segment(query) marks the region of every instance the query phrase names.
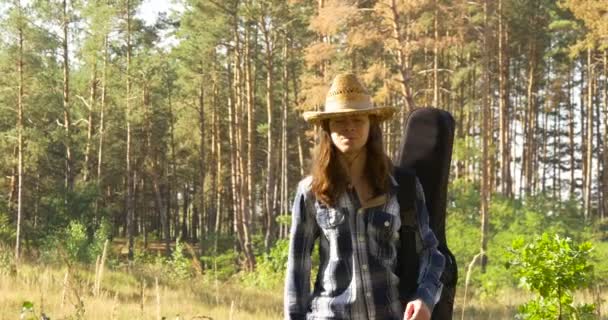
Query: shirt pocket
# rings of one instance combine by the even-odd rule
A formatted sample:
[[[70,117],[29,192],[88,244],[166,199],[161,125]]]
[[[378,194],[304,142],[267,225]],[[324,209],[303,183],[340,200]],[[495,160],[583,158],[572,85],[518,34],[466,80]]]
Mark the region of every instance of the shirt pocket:
[[[383,262],[388,263],[396,258],[396,252],[395,245],[398,238],[399,218],[387,212],[379,210],[375,210],[370,212],[368,219],[367,229],[370,249],[370,254],[374,256]]]

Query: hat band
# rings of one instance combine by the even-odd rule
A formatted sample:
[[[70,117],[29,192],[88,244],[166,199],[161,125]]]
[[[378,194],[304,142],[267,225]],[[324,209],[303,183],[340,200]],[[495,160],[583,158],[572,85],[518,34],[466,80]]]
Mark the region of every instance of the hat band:
[[[327,97],[325,105],[325,112],[335,112],[354,111],[358,111],[365,110],[373,108],[373,104],[369,95],[350,95],[346,97],[342,95],[337,96]]]

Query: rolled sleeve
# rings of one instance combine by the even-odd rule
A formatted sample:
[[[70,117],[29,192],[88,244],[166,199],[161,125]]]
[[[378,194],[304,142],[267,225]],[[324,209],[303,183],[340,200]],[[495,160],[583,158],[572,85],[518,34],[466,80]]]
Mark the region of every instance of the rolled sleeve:
[[[285,281],[284,300],[284,309],[285,319],[305,319],[309,308],[311,294],[310,283],[311,261],[311,254],[315,240],[318,236],[318,229],[314,217],[307,209],[307,186],[306,179],[299,184],[292,211],[292,221],[290,235],[290,239],[287,268]]]
[[[438,240],[429,226],[429,216],[425,201],[424,193],[421,184],[417,180],[417,197],[416,206],[418,217],[418,225],[422,247],[420,253],[420,271],[418,279],[418,287],[414,299],[421,299],[429,308],[432,311],[436,303],[439,301],[443,285],[440,278],[445,266],[445,258],[442,253],[438,250]]]

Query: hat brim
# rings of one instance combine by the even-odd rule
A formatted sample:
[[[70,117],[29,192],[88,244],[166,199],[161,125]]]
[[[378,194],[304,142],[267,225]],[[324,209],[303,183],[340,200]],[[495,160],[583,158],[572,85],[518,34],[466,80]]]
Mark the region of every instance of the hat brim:
[[[340,117],[355,115],[369,115],[376,116],[378,120],[383,121],[389,119],[396,113],[397,109],[392,107],[377,107],[373,108],[359,110],[344,110],[329,112],[320,112],[311,111],[303,113],[303,117],[307,122],[312,123],[317,123],[323,120]]]

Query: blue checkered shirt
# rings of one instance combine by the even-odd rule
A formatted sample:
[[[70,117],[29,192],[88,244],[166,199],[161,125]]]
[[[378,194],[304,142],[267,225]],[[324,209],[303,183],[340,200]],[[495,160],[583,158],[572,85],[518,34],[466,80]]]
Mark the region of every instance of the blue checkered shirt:
[[[398,290],[399,279],[395,272],[397,257],[396,247],[401,223],[396,181],[391,177],[392,186],[388,194],[370,200],[365,206],[361,206],[355,191],[350,189],[339,197],[336,207],[328,207],[316,200],[311,190],[311,176],[299,182],[292,213],[291,235],[284,293],[284,309],[285,319],[318,319],[381,320],[403,319],[405,302],[421,298],[431,311],[439,299],[442,287],[439,279],[444,267],[444,256],[438,251],[436,238],[428,225],[429,220],[421,184],[417,181],[417,196],[416,204],[419,226],[417,241],[420,263],[418,287],[414,296],[406,296]],[[311,254],[317,238],[320,242],[319,247],[320,265],[312,293],[310,288]]]

